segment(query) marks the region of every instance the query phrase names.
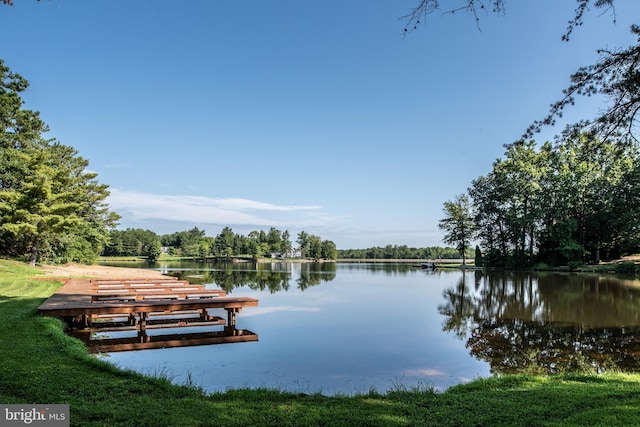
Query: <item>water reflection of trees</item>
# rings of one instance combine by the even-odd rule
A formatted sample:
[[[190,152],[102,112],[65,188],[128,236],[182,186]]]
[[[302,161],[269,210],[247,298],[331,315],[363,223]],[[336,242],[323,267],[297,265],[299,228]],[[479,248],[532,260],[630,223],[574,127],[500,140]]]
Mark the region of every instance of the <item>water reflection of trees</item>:
[[[301,265],[300,277],[297,280],[298,289],[303,291],[308,288],[318,285],[323,282],[326,282],[334,280],[336,276],[336,263],[305,263]]]
[[[442,328],[465,340],[472,356],[490,363],[493,373],[513,373],[522,372],[551,373],[580,370],[601,371],[612,368],[635,372],[640,371],[640,290],[617,279],[591,276],[546,274],[537,276],[511,273],[490,274],[476,273],[463,275],[456,285],[445,290],[443,294],[444,302],[437,307],[445,319]]]
[[[186,279],[193,283],[211,284],[224,290],[231,294],[235,288],[245,287],[258,291],[268,290],[271,294],[290,290],[292,275],[291,264],[284,263],[262,264],[253,264],[245,263],[244,265],[232,264],[219,264],[215,270],[199,271],[197,275],[192,272],[181,273],[181,277]],[[336,279],[336,268],[335,263],[303,263],[298,265],[299,275],[295,282],[296,288],[303,291],[308,288]]]

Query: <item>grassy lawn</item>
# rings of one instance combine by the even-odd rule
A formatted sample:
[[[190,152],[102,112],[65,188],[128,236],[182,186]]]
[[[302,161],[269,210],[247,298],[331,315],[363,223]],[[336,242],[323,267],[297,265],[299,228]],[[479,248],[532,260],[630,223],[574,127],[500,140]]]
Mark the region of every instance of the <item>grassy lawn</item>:
[[[382,395],[376,392],[355,396],[331,397],[287,393],[274,390],[236,390],[223,393],[207,394],[195,387],[172,385],[167,379],[146,377],[132,372],[120,370],[88,354],[80,342],[65,335],[63,322],[38,315],[35,308],[59,287],[60,283],[35,279],[39,272],[22,264],[0,259],[0,404],[18,403],[69,404],[71,409],[71,424],[81,426],[241,426],[253,425],[330,426],[336,425],[399,426],[477,426],[640,425],[640,376],[618,374],[545,377],[523,376],[487,379],[453,387],[441,394],[428,389],[416,390],[395,389]]]

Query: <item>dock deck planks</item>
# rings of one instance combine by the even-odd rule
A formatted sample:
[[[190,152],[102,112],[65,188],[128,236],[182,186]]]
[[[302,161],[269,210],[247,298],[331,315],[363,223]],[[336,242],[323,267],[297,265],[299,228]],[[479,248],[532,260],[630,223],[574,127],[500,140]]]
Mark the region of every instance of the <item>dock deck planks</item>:
[[[166,279],[129,279],[89,280],[72,279],[68,281],[53,295],[38,307],[38,311],[44,315],[62,318],[77,329],[89,331],[103,322],[91,324],[94,319],[104,320],[110,316],[119,315],[129,319],[120,330],[136,329],[144,332],[148,327],[164,327],[150,321],[150,315],[161,313],[166,316],[179,316],[188,311],[197,311],[199,325],[225,325],[224,319],[208,314],[208,309],[223,309],[227,311],[227,319],[225,330],[235,330],[236,316],[244,307],[258,307],[258,300],[250,297],[230,297],[221,289],[205,289],[203,285],[194,285],[189,282],[168,278]],[[183,327],[195,323],[178,320],[174,322],[167,322],[165,327]],[[114,330],[113,323],[105,322],[104,329]],[[252,333],[247,335],[252,336],[258,337]]]

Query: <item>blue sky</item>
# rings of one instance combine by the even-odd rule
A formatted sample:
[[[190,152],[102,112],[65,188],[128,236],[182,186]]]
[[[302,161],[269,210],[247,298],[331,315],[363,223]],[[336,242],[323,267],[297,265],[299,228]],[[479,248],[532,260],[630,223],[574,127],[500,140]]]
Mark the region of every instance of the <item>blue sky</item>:
[[[611,12],[591,11],[567,44],[560,39],[577,3],[572,0],[507,1],[506,16],[481,15],[480,32],[470,14],[433,15],[408,37],[403,37],[403,17],[418,0],[282,1],[144,0],[131,1],[15,0],[14,7],[0,6],[0,56],[11,69],[28,79],[32,87],[23,95],[27,108],[38,110],[51,129],[48,136],[76,148],[111,191],[109,203],[122,217],[120,228],[141,227],[161,234],[198,227],[214,237],[225,225],[240,233],[272,227],[289,230],[294,238],[301,229],[334,241],[339,249],[391,244],[423,247],[442,245],[438,224],[444,202],[465,191],[473,179],[490,172],[493,161],[504,153],[503,145],[516,140],[533,120],[543,117],[569,81],[569,73],[596,60],[598,48],[624,47],[634,42],[628,28],[640,14],[640,1],[616,0],[616,24]],[[583,100],[564,117],[569,122],[591,117],[602,105],[595,100]],[[536,136],[537,141],[549,140],[563,125]]]

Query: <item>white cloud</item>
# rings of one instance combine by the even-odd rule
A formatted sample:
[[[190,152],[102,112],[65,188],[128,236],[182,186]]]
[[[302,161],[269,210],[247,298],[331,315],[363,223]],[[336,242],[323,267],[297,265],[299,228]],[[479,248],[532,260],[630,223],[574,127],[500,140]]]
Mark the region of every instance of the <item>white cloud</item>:
[[[136,191],[116,189],[111,189],[111,194],[107,200],[112,209],[122,215],[123,219],[153,221],[167,221],[188,222],[200,224],[244,225],[267,226],[287,226],[298,227],[321,226],[332,221],[332,217],[322,212],[321,206],[311,205],[281,205],[239,198],[215,198],[199,196],[153,194]]]

